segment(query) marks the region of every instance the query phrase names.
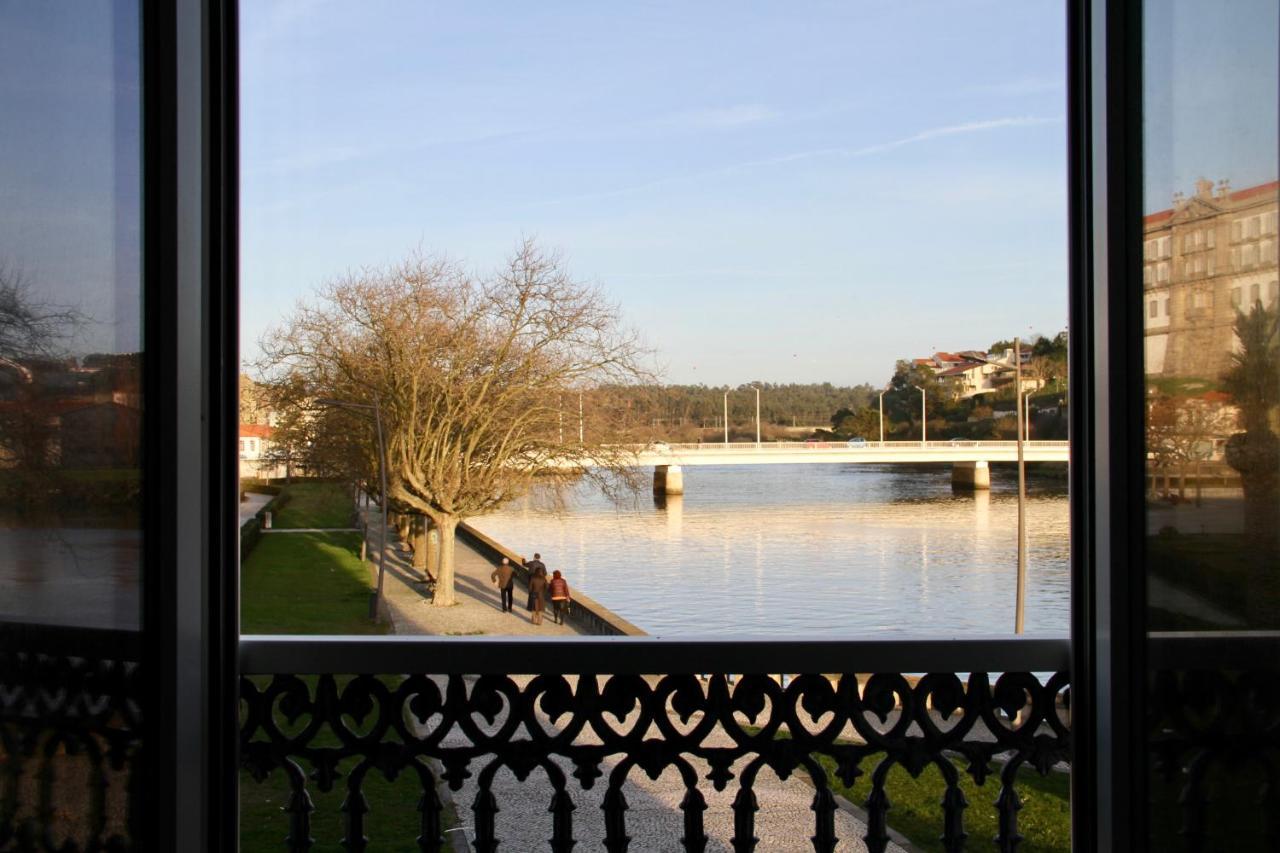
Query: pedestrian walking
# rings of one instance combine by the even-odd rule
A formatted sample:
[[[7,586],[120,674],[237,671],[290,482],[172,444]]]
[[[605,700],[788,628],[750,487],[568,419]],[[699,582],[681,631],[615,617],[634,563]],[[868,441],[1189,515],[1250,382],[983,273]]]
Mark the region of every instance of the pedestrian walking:
[[[531,620],[533,624],[538,625],[542,624],[542,618],[545,607],[546,594],[548,585],[545,569],[531,573],[528,582],[532,614]]]
[[[535,574],[542,573],[545,577],[546,571],[545,565],[540,558],[540,554],[535,552],[533,559],[525,561],[524,564],[528,572],[530,578]],[[530,589],[527,602],[527,610],[533,611],[534,605],[534,597],[531,589]]]
[[[501,608],[503,612],[512,612],[513,606],[514,569],[508,558],[503,557],[501,563],[497,565],[491,574],[491,578],[499,589],[501,601]]]
[[[549,590],[554,610],[555,624],[563,624],[568,611],[570,600],[570,589],[560,570],[555,570],[549,584]]]

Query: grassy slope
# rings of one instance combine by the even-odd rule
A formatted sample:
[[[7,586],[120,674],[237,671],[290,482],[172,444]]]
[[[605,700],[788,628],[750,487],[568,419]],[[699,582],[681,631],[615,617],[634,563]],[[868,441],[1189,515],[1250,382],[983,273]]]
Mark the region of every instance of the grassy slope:
[[[279,528],[335,528],[352,526],[354,507],[353,499],[348,487],[344,484],[331,482],[299,482],[285,487],[290,497],[289,501],[273,519],[273,526]]]
[[[242,632],[248,634],[354,634],[385,633],[385,627],[372,624],[368,618],[368,600],[371,584],[368,572],[359,560],[360,533],[270,533],[265,535],[241,567],[242,602],[241,609]]]

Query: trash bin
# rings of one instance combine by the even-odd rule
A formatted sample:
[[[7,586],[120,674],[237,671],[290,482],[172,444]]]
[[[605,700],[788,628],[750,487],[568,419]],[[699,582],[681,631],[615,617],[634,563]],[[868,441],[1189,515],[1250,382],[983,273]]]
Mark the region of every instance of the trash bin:
[[[265,511],[263,519],[263,525],[264,529],[271,529],[272,525],[272,513],[269,511]]]

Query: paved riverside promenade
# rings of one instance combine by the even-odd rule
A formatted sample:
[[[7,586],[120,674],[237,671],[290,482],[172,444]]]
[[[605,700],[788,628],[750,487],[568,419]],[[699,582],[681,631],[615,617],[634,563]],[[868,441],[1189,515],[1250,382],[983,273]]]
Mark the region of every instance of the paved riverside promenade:
[[[541,627],[532,624],[524,607],[527,593],[517,582],[514,614],[501,613],[499,596],[490,576],[493,564],[460,538],[455,551],[457,607],[435,608],[424,594],[425,585],[415,583],[409,552],[391,527],[388,531],[388,561],[383,591],[395,634],[409,634],[562,637],[580,634],[571,626],[554,625],[547,615]],[[624,789],[627,805],[626,821],[631,853],[682,852],[683,814],[678,807],[686,791],[674,767],[654,781],[636,767]],[[813,788],[799,778],[803,772],[783,782],[766,769],[759,774],[753,788],[759,803],[754,833],[759,838],[756,853],[784,853],[812,849],[809,837],[814,833]],[[552,789],[541,769],[520,783],[507,768],[497,772],[491,787],[499,808],[495,826],[504,851],[548,850],[552,829],[549,807]],[[567,759],[555,759],[568,778],[568,791],[576,807],[573,817],[577,850],[604,850],[604,813],[600,807],[610,773],[620,760],[616,757],[601,764],[605,776],[590,790],[583,790],[572,775],[574,768]],[[738,789],[732,782],[724,792],[715,792],[708,781],[699,786],[709,806],[703,817],[709,853],[730,853],[734,831],[732,803]],[[469,850],[474,837],[472,808],[478,792],[477,779],[484,763],[478,760],[469,767],[472,773],[459,791],[442,791],[454,804],[467,844],[453,838],[453,851]],[[850,812],[840,808],[834,816],[839,851],[864,851],[865,825]],[[380,520],[377,507],[359,510],[369,525],[371,547],[377,541]],[[729,746],[733,742],[719,729],[705,740],[707,746]],[[539,709],[539,722],[548,733],[562,726],[554,723]],[[446,739],[446,745],[466,745],[465,735],[458,730]],[[704,781],[711,769],[699,760],[690,761]],[[522,687],[532,679],[531,674],[511,676]],[[368,565],[376,581],[376,562],[371,549]],[[632,717],[618,723],[619,731],[632,725]],[[890,851],[909,849],[890,843]],[[554,569],[554,554],[546,562]],[[516,737],[528,737],[522,728]],[[584,733],[583,743],[593,736]]]

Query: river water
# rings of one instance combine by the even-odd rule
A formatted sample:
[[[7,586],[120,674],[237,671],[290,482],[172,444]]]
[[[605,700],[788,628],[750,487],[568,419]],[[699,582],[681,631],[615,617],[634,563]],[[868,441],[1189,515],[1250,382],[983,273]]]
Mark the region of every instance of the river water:
[[[617,506],[585,482],[574,489],[565,508],[553,508],[546,499],[527,498],[471,523],[519,553],[541,552],[549,569],[562,569],[570,583],[651,634],[831,637],[894,633],[953,636],[1013,633],[1016,571],[1016,480],[1012,471],[993,470],[991,493],[952,493],[949,466],[796,465],[685,467],[683,497],[668,497],[663,507],[647,495]],[[1069,512],[1064,482],[1032,479],[1029,486],[1027,633],[1067,635],[1069,619]]]

